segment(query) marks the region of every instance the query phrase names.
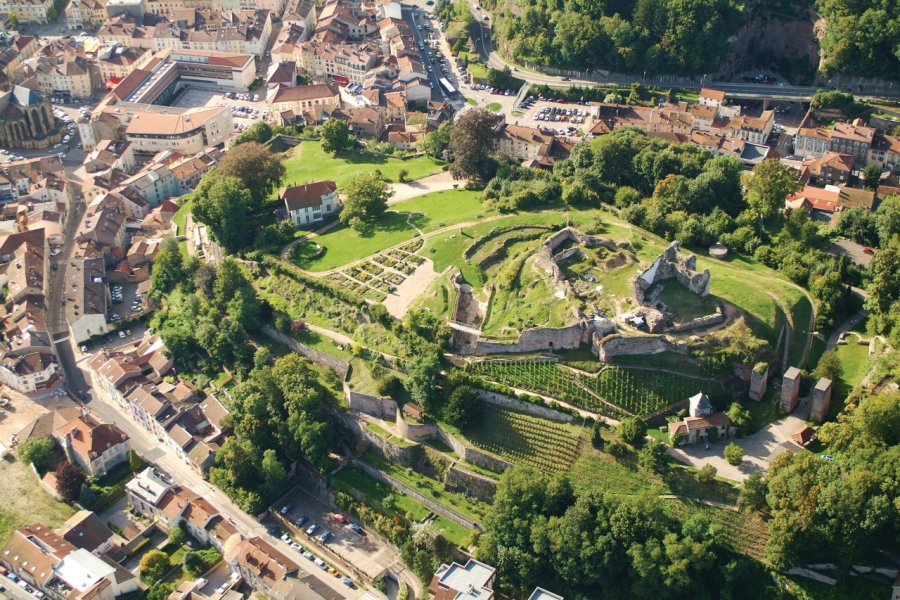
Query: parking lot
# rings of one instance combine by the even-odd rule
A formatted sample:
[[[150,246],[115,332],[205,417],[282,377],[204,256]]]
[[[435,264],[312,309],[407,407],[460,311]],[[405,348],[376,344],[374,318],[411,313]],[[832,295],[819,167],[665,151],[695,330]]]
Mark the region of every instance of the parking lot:
[[[356,521],[343,515],[336,518],[336,513],[323,503],[307,492],[295,487],[285,498],[279,506],[273,507],[272,512],[291,533],[294,538],[313,551],[313,558],[303,556],[310,568],[323,568],[314,560],[319,557],[329,561],[329,554],[333,553],[350,565],[369,577],[375,577],[396,562],[397,558],[391,550],[375,536],[364,532],[356,533],[349,527]],[[323,531],[327,529],[330,533],[326,542],[319,541]],[[306,533],[313,524],[317,526],[310,535]],[[297,549],[298,556],[302,556],[303,548]],[[288,509],[284,514],[281,513],[287,505]],[[337,519],[345,519],[343,524]]]
[[[264,89],[239,95],[232,93],[203,88],[191,87],[181,94],[172,105],[179,108],[200,107],[213,107],[226,106],[231,108],[235,125],[235,131],[243,131],[250,127],[253,123],[259,120],[265,120],[268,116]]]
[[[529,96],[532,100],[524,103],[519,107],[525,114],[519,120],[519,124],[526,125],[559,135],[566,136],[580,136],[582,132],[586,133],[594,123],[589,104],[581,105],[574,103],[560,103]]]
[[[7,399],[0,408],[0,442],[11,448],[14,434],[18,433],[21,429],[42,415],[60,408],[75,406],[75,404],[62,388],[48,392],[45,397],[34,399],[28,399],[16,394],[11,393],[4,386],[0,391],[1,396]]]

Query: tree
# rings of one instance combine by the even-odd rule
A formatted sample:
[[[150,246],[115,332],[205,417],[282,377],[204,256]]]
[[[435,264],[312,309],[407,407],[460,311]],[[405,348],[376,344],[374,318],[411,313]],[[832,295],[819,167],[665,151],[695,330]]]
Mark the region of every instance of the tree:
[[[338,154],[350,149],[355,145],[355,141],[346,122],[331,117],[320,129],[323,150],[328,153],[334,154]]]
[[[881,177],[882,172],[880,167],[875,163],[867,165],[863,170],[862,173],[865,184],[865,187],[871,190],[877,190]]]
[[[717,473],[717,469],[713,465],[709,464],[705,464],[697,473],[696,477],[699,482],[705,484],[712,482],[715,478]]]
[[[442,159],[446,159],[446,153],[450,146],[451,138],[452,125],[450,121],[444,121],[439,125],[437,129],[426,134],[422,143],[422,150],[429,156],[433,158]]]
[[[597,420],[593,424],[591,436],[591,443],[594,448],[598,450],[602,450],[604,445],[604,440],[602,436],[602,426],[601,421]]]
[[[274,498],[281,495],[284,491],[287,485],[287,471],[278,457],[277,453],[272,449],[268,449],[264,451],[261,466],[261,474],[263,482],[263,489],[267,498]]]
[[[232,254],[252,244],[252,224],[249,218],[248,209],[252,204],[252,194],[239,179],[232,177],[220,177],[216,175],[208,175],[203,177],[194,194],[195,200],[193,208],[194,217],[208,226],[212,236],[228,253]]]
[[[149,582],[156,582],[163,578],[169,571],[172,567],[170,563],[169,556],[160,550],[153,549],[149,551],[141,558],[140,563],[141,576],[144,581]]]
[[[732,423],[737,427],[744,428],[750,424],[751,420],[751,416],[749,411],[741,406],[739,402],[733,402],[728,409],[727,414]]]
[[[344,197],[343,206],[339,219],[357,231],[365,231],[371,229],[379,218],[383,215],[387,208],[387,202],[391,193],[386,183],[375,173],[358,174],[344,187]]]
[[[86,478],[84,472],[76,466],[65,460],[61,460],[57,468],[56,475],[56,489],[62,499],[66,502],[72,503],[78,498]]]
[[[894,236],[900,235],[900,195],[891,195],[884,199],[879,205],[875,215],[875,224],[880,247],[885,247],[889,246]]]
[[[889,334],[895,327],[895,323],[900,313],[900,279],[897,275],[900,271],[900,239],[876,253],[869,267],[871,278],[867,288],[868,296],[865,302],[865,307],[875,317],[876,327],[880,332]]]
[[[811,373],[812,377],[816,381],[821,378],[825,378],[837,383],[840,379],[843,373],[843,368],[841,360],[836,350],[829,350],[822,354],[816,367]]]
[[[180,520],[177,524],[168,531],[168,543],[174,546],[178,546],[179,547],[183,545],[187,542],[188,538],[184,523],[184,522]]]
[[[647,430],[646,424],[640,419],[636,417],[631,417],[621,420],[618,428],[618,433],[620,438],[625,442],[634,446],[640,444],[643,440]]]
[[[745,481],[741,489],[740,496],[740,500],[741,506],[752,510],[759,511],[766,507],[766,482],[759,471],[753,471]]]
[[[41,437],[39,438],[30,438],[19,444],[17,451],[17,455],[20,461],[25,464],[32,464],[39,469],[46,467],[49,460],[53,455],[55,451],[55,441],[50,437]]]
[[[840,234],[860,244],[868,246],[878,245],[879,241],[879,237],[877,227],[878,219],[876,214],[865,208],[861,207],[851,207],[840,212],[838,218],[836,229]]]
[[[146,600],[166,600],[171,595],[175,588],[170,584],[156,583],[147,591]]]
[[[440,362],[436,353],[425,353],[414,356],[410,361],[407,368],[408,377],[406,388],[414,402],[432,413],[433,407],[431,401],[433,397],[435,385],[440,371]]]
[[[250,193],[250,202],[247,206],[248,212],[254,212],[260,209],[263,203],[275,190],[285,177],[286,169],[278,157],[273,154],[268,148],[257,142],[250,141],[231,148],[221,158],[215,172],[215,177],[236,177]]]
[[[723,455],[728,463],[733,466],[739,466],[743,461],[744,452],[742,447],[733,442],[731,442],[724,448]]]
[[[665,467],[666,459],[666,451],[664,446],[654,439],[650,439],[638,452],[638,465],[645,470],[654,473],[658,473]]]
[[[167,236],[163,241],[152,265],[151,282],[154,293],[162,295],[167,293],[183,280],[183,258],[177,241],[171,236]]]
[[[766,159],[753,168],[753,172],[743,177],[742,182],[746,190],[746,196],[748,204],[762,222],[780,213],[783,208],[787,196],[797,191],[800,186],[797,171],[775,159]]]
[[[477,422],[483,409],[483,405],[476,390],[472,387],[463,385],[455,388],[450,395],[446,406],[444,409],[443,414],[447,422],[463,431],[468,427]]]
[[[244,132],[235,139],[232,144],[232,150],[235,146],[249,142],[255,142],[262,144],[272,139],[273,135],[272,127],[266,121],[256,121],[248,130]]]
[[[481,108],[474,108],[463,113],[456,120],[451,132],[450,147],[453,158],[450,171],[454,179],[471,179],[477,181],[487,181],[492,177],[496,169],[496,162],[493,156],[495,140],[494,127],[496,123],[496,117],[490,112]]]
[[[405,168],[401,168],[398,173],[398,181],[402,183],[406,182],[409,176],[409,171]]]

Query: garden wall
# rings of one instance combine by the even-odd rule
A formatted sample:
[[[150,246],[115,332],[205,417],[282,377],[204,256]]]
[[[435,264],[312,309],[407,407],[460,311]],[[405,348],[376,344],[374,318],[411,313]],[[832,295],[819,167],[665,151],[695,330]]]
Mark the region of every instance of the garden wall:
[[[626,355],[651,355],[669,351],[684,354],[688,353],[687,345],[683,342],[673,342],[664,336],[652,336],[654,335],[624,337],[616,335],[612,335],[595,342],[595,348],[601,361],[606,363],[615,356]]]
[[[486,469],[500,473],[512,467],[512,463],[494,456],[489,455],[468,446],[441,428],[437,428],[437,437],[442,441],[453,448],[454,452],[462,459],[466,461]]]
[[[557,328],[543,327],[538,327],[522,330],[517,342],[505,342],[495,341],[479,338],[475,346],[474,355],[533,352],[547,350],[570,349],[576,349],[584,343],[590,343],[591,333],[583,321],[572,325]]]
[[[408,468],[414,468],[422,458],[423,453],[421,445],[403,446],[397,445],[365,427],[361,427],[359,431],[362,437],[374,447],[385,459]]]
[[[545,406],[526,402],[513,397],[484,390],[478,389],[479,397],[485,402],[494,405],[533,415],[555,421],[567,423],[573,421],[572,415],[557,411]]]
[[[392,399],[388,397],[381,397],[354,391],[345,383],[343,387],[344,391],[344,395],[351,409],[376,417],[391,419],[396,415],[398,408],[396,402]]]
[[[493,503],[494,497],[496,493],[497,482],[487,477],[459,468],[455,464],[448,469],[445,478],[445,483],[450,490],[464,493],[464,494],[475,497],[487,503]]]
[[[269,337],[287,346],[293,351],[304,356],[316,364],[333,370],[339,374],[342,378],[346,376],[349,369],[349,363],[346,361],[307,346],[267,325],[262,325],[262,332]]]

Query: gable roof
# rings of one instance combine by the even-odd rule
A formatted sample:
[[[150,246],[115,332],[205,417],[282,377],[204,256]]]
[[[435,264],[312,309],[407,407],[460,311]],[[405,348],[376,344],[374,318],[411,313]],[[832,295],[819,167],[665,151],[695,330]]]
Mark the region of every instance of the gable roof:
[[[332,193],[336,191],[336,184],[334,181],[326,180],[301,185],[282,188],[279,191],[279,197],[285,204],[288,211],[296,210],[308,207],[319,206],[322,204],[321,197]]]

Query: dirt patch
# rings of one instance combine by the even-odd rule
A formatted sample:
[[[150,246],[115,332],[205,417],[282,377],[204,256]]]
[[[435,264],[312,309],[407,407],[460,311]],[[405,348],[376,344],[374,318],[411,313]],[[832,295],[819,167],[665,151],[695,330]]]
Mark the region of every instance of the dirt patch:
[[[423,263],[416,268],[402,283],[398,285],[395,291],[389,294],[383,302],[385,307],[391,315],[399,319],[403,318],[414,300],[441,275],[434,270],[433,262],[427,258]]]
[[[462,189],[466,182],[463,180],[454,180],[449,172],[442,172],[415,181],[404,183],[393,183],[389,186],[392,193],[388,203],[390,205],[426,194],[439,191],[451,190],[457,188]]]

